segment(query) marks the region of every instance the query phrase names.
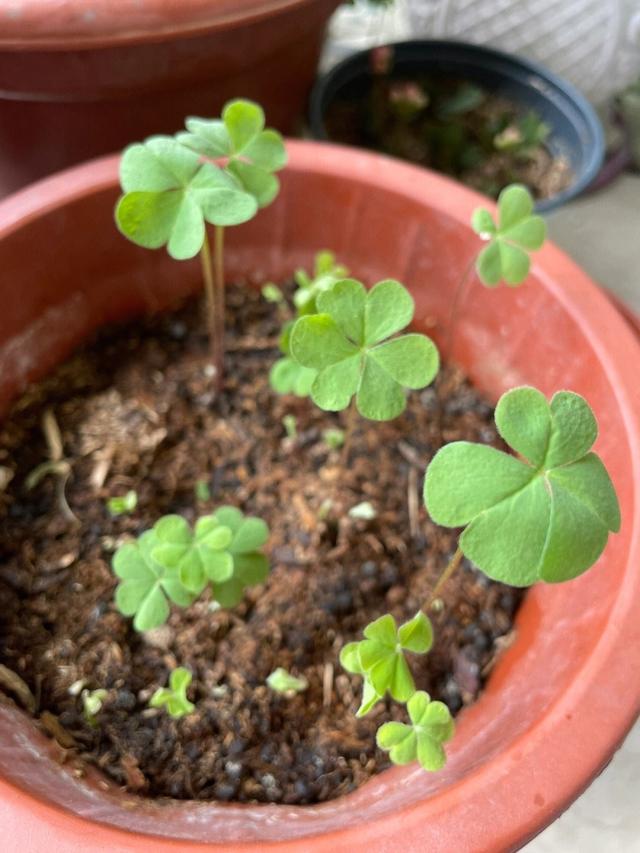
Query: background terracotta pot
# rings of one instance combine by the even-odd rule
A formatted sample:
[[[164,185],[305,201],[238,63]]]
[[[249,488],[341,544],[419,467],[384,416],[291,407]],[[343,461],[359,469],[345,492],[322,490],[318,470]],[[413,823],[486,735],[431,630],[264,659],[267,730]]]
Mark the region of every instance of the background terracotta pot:
[[[240,96],[257,99],[266,109],[270,125],[287,132],[304,111],[307,96],[313,81],[327,19],[341,0],[91,0],[31,0],[27,3],[10,3],[0,16],[0,196],[35,179],[82,160],[112,151],[155,132],[175,132],[188,114],[213,116],[228,98]]]
[[[516,640],[500,661],[481,700],[461,715],[446,770],[430,776],[413,767],[391,769],[341,800],[315,807],[246,806],[180,802],[151,803],[120,792],[99,778],[77,779],[53,760],[46,741],[27,718],[7,701],[0,706],[0,831],[19,849],[30,853],[152,851],[191,850],[256,850],[341,851],[466,851],[498,853],[524,843],[560,813],[605,765],[640,711],[640,499],[640,395],[637,378],[640,349],[631,329],[594,285],[552,245],[539,252],[530,280],[520,289],[471,288],[459,323],[454,356],[492,399],[513,385],[529,381],[547,393],[566,387],[584,394],[596,411],[603,433],[597,444],[619,491],[623,514],[623,531],[612,539],[599,565],[585,576],[562,586],[538,586],[528,594],[518,619]],[[478,243],[467,224],[479,196],[445,179],[381,156],[319,144],[294,142],[279,199],[251,223],[229,232],[228,268],[231,281],[281,279],[299,264],[309,264],[316,249],[331,247],[354,272],[370,281],[393,275],[409,285],[417,301],[417,326],[439,335],[448,319],[451,292]],[[30,378],[40,377],[99,325],[167,305],[199,284],[198,263],[177,266],[164,252],[146,252],[127,243],[113,228],[117,159],[94,162],[48,180],[0,204],[0,267],[3,271],[3,309],[0,315],[0,398],[5,406]]]

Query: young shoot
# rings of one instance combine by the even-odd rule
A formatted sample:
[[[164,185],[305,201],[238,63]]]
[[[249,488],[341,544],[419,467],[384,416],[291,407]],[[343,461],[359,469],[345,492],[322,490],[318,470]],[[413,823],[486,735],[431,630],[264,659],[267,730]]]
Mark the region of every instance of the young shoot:
[[[427,468],[424,490],[425,505],[434,522],[449,527],[462,528],[457,549],[423,608],[427,609],[464,556],[489,578],[520,588],[540,581],[556,583],[573,579],[591,567],[600,557],[611,533],[620,529],[620,512],[616,493],[602,460],[591,450],[598,433],[596,419],[586,400],[571,391],[559,391],[549,401],[536,388],[520,387],[503,394],[496,407],[495,422],[501,437],[517,456],[487,446],[460,440],[440,448]],[[397,631],[392,616],[384,615],[364,628],[364,640],[347,644],[339,656],[345,670],[364,677],[363,700],[357,716],[366,714],[387,691],[399,702],[406,702],[411,724],[387,723],[378,730],[377,741],[394,763],[404,764],[417,759],[426,770],[439,770],[446,760],[442,746],[453,735],[453,723],[447,708],[416,689],[403,651],[427,652],[432,644],[431,624],[422,611]]]
[[[125,148],[120,167],[120,177],[123,193],[116,206],[115,217],[119,230],[137,245],[152,249],[166,247],[171,257],[182,261],[200,254],[207,302],[207,316],[212,357],[218,385],[222,382],[224,345],[224,228],[248,221],[277,195],[279,184],[273,172],[285,165],[286,154],[281,137],[276,131],[264,130],[264,113],[258,105],[248,101],[236,100],[226,104],[220,120],[187,119],[187,132],[175,136],[155,136]],[[215,271],[213,267],[207,228],[208,224],[215,226]],[[208,157],[221,160],[220,165],[203,159]]]
[[[340,449],[344,445],[345,435],[344,430],[337,428],[326,428],[322,434],[322,439],[329,449],[334,450]]]
[[[476,271],[482,283],[489,287],[494,287],[504,280],[507,285],[513,287],[521,285],[527,278],[530,268],[530,252],[541,249],[546,236],[546,225],[543,218],[533,213],[534,201],[526,187],[517,184],[506,187],[500,194],[498,200],[498,221],[495,222],[490,212],[484,208],[479,208],[474,211],[471,224],[475,232],[488,243],[476,257]]]
[[[317,253],[314,264],[314,272],[312,277],[303,269],[298,269],[293,277],[297,285],[293,298],[297,317],[317,312],[316,301],[318,295],[332,287],[336,282],[344,278],[348,272],[345,267],[337,263],[333,253],[326,250]],[[291,394],[301,397],[308,397],[317,374],[316,370],[302,366],[290,356],[290,334],[295,320],[290,320],[283,329],[278,343],[283,356],[275,362],[270,371],[269,379],[271,387],[279,394]]]
[[[530,253],[541,248],[546,237],[546,225],[542,217],[533,214],[534,200],[525,186],[514,184],[502,189],[498,199],[498,219],[497,223],[486,208],[479,207],[472,213],[471,227],[487,244],[474,258],[460,278],[452,299],[446,347],[446,352],[451,353],[458,304],[466,286],[471,279],[474,269],[482,284],[490,288],[496,287],[502,280],[511,288],[521,286],[528,278],[531,262]]]
[[[156,690],[149,702],[150,708],[166,708],[167,713],[174,719],[179,719],[195,711],[195,706],[187,697],[187,690],[192,680],[192,673],[184,667],[178,667],[172,671],[169,677],[169,687],[160,688]]]
[[[86,689],[82,690],[81,697],[83,708],[83,715],[88,724],[93,727],[97,726],[97,714],[101,711],[104,701],[107,697],[108,693],[106,689],[100,688],[91,691]]]
[[[107,508],[110,514],[115,517],[126,514],[130,514],[136,509],[138,501],[137,493],[133,490],[129,490],[125,495],[113,497],[107,500]]]
[[[448,707],[442,702],[432,701],[425,691],[416,691],[407,702],[407,707],[410,723],[390,722],[384,724],[379,728],[376,738],[378,746],[389,753],[392,762],[397,765],[405,765],[417,759],[424,770],[435,771],[442,769],[446,762],[446,755],[442,745],[453,737],[455,727]]]
[[[277,693],[287,696],[292,696],[306,690],[308,686],[308,681],[304,678],[291,675],[284,667],[279,667],[268,676],[266,682],[270,689]]]
[[[358,413],[371,420],[389,420],[401,414],[406,406],[405,389],[422,389],[435,378],[439,365],[438,351],[432,341],[422,334],[413,333],[397,336],[413,319],[415,301],[401,283],[393,280],[380,281],[369,291],[355,279],[344,279],[317,295],[317,313],[299,318],[292,329],[290,343],[291,355],[300,365],[318,371],[311,388],[311,398],[322,410],[341,411],[348,407],[354,397]]]
[[[122,544],[114,554],[112,566],[120,581],[115,594],[116,606],[124,616],[134,616],[134,628],[139,631],[148,631],[164,623],[169,616],[170,602],[182,607],[188,606],[210,585],[214,599],[222,606],[231,607],[239,603],[246,587],[263,582],[267,577],[269,566],[267,557],[261,550],[270,535],[267,526],[261,519],[245,516],[233,506],[223,506],[214,513],[201,517],[192,529],[185,519],[177,515],[166,515],[135,541]]]

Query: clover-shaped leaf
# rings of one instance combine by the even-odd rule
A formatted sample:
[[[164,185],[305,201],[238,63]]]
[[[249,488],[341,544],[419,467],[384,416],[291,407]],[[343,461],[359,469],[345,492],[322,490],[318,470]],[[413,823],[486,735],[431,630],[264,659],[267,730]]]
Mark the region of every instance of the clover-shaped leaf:
[[[193,532],[185,519],[178,515],[167,515],[159,520],[153,527],[156,538],[156,544],[152,551],[153,558],[168,570],[175,572],[186,589],[195,594],[200,594],[209,581],[219,583],[229,580],[233,573],[233,558],[228,550],[233,537],[232,530],[221,524],[213,514],[199,518]]]
[[[269,564],[267,557],[261,550],[268,538],[269,532],[267,525],[262,519],[244,516],[241,511],[231,506],[223,506],[213,514],[217,522],[231,531],[232,537],[227,549],[233,560],[232,575],[223,582],[214,582],[214,594],[217,601],[224,607],[233,607],[239,603],[246,587],[264,582],[268,574]]]
[[[115,215],[119,230],[137,245],[153,249],[166,245],[169,253],[174,259],[187,259],[195,256],[202,247],[205,236],[205,223],[221,226],[235,225],[250,220],[258,208],[254,196],[246,191],[237,179],[212,163],[201,163],[199,156],[168,136],[156,136],[130,146],[124,151],[120,166],[120,179],[124,194],[118,202]]]
[[[154,529],[142,534],[136,542],[126,543],[118,548],[114,555],[112,563],[115,574],[121,579],[115,594],[116,605],[123,615],[134,616],[134,627],[139,631],[146,631],[165,623],[169,613],[168,599],[181,606],[187,606],[193,602],[193,596],[182,585],[176,571],[167,569],[153,558],[153,551],[159,543]]]
[[[597,422],[586,400],[568,390],[556,393],[549,404],[543,394],[534,388],[520,387],[503,394],[494,416],[500,434],[521,459],[485,445],[455,441],[439,450],[427,470],[424,493],[426,506],[434,522],[451,527],[465,527],[458,544],[465,556],[489,577],[516,586],[527,586],[539,580],[558,583],[580,575],[596,561],[606,545],[609,533],[620,530],[620,511],[614,487],[600,458],[590,450],[597,436]]]
[[[377,743],[380,748],[389,752],[391,761],[397,765],[405,765],[417,759],[422,767],[428,771],[438,771],[446,764],[446,755],[442,745],[453,737],[454,723],[448,708],[443,702],[432,701],[426,692],[418,691],[413,694],[406,704],[411,723],[389,722],[382,725],[377,732]]]
[[[428,337],[413,333],[391,338],[413,319],[414,303],[410,294],[399,282],[392,280],[381,281],[368,292],[361,283],[352,279],[344,279],[317,295],[318,314],[300,317],[291,331],[290,346],[291,355],[300,365],[319,371],[311,389],[312,400],[322,409],[332,411],[344,410],[355,395],[357,409],[363,416],[373,420],[387,420],[398,416],[406,407],[405,388],[416,389],[423,388],[432,381],[438,371],[439,361],[437,349]]]
[[[159,708],[164,706],[171,717],[178,719],[194,711],[196,706],[187,699],[187,690],[192,680],[192,673],[182,667],[178,667],[171,672],[169,679],[169,687],[156,690],[149,702],[149,706],[153,708]]]
[[[528,190],[523,186],[517,184],[506,187],[500,194],[498,200],[498,224],[495,223],[489,211],[484,208],[479,208],[474,211],[472,218],[472,227],[482,238],[490,242],[479,254],[476,263],[476,269],[479,277],[486,286],[493,287],[503,280],[510,286],[517,286],[523,283],[529,273],[530,265],[529,252],[540,249],[546,237],[546,226],[542,217],[533,214],[533,200]]]
[[[279,181],[273,173],[283,168],[287,161],[286,150],[281,136],[277,131],[264,128],[265,122],[264,112],[258,104],[242,99],[237,99],[227,103],[223,109],[221,119],[209,120],[194,117],[186,120],[187,132],[176,135],[178,142],[200,155],[214,159],[224,158],[226,162],[225,168],[256,201],[260,208],[272,203],[279,190]]]
[[[404,703],[415,691],[415,684],[405,657],[405,651],[420,654],[426,653],[431,647],[433,640],[431,623],[423,612],[418,612],[413,618],[398,628],[394,619],[390,614],[386,614],[364,628],[364,640],[348,644],[342,649],[340,657],[341,664],[347,671],[364,676],[365,680],[363,702],[357,716],[362,716],[388,691],[393,698]]]

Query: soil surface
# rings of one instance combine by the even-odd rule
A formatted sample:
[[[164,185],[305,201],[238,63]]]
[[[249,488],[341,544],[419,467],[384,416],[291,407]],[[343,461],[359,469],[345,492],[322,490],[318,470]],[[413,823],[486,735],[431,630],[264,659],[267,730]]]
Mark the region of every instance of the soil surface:
[[[550,130],[534,111],[526,111],[511,101],[468,82],[418,76],[374,75],[364,84],[359,80],[344,89],[328,107],[325,121],[329,138],[334,141],[374,149],[444,173],[495,199],[502,188],[512,183],[524,183],[538,200],[549,198],[570,186],[574,177],[571,167],[566,157],[552,155],[546,143]]]
[[[375,747],[375,732],[384,720],[403,719],[404,707],[383,701],[366,719],[355,719],[362,683],[342,670],[337,658],[344,643],[359,638],[365,624],[389,610],[399,621],[414,616],[455,548],[455,532],[438,529],[426,516],[420,496],[425,465],[442,443],[464,438],[498,445],[491,410],[459,373],[445,368],[436,387],[411,394],[406,414],[387,424],[359,421],[346,468],[322,440],[323,429],[343,424],[343,416],[319,411],[308,400],[275,396],[267,383],[283,312],[252,291],[239,287],[229,291],[226,387],[219,395],[213,389],[200,306],[192,302],[178,311],[105,333],[23,397],[0,430],[0,647],[0,685],[14,700],[32,709],[39,725],[55,739],[60,757],[77,768],[90,761],[127,790],[150,796],[305,804],[328,800],[348,792],[388,765],[387,756]],[[119,543],[146,530],[164,513],[181,513],[190,521],[226,502],[267,520],[272,532],[267,548],[273,566],[267,583],[249,590],[235,610],[215,609],[207,595],[184,611],[174,607],[167,625],[141,636],[114,607],[111,555]],[[432,614],[437,638],[430,654],[410,659],[417,685],[456,711],[477,697],[500,649],[509,644],[520,592],[490,582],[464,563],[442,593],[442,606]],[[188,693],[196,712],[177,721],[147,703],[177,665],[189,668],[195,677]],[[45,411],[61,432],[62,450],[70,471],[65,495],[76,522],[59,501],[65,466],[43,473],[30,490],[24,481],[50,455],[41,426]],[[264,680],[279,665],[308,681],[308,690],[290,699],[272,692]],[[93,726],[83,717],[81,689],[108,691]],[[139,504],[132,514],[110,517],[106,500],[135,489]],[[347,510],[366,500],[377,513],[371,521],[351,518]],[[298,436],[288,438],[281,419],[294,414]],[[212,499],[199,501],[194,493],[200,480],[207,482]]]

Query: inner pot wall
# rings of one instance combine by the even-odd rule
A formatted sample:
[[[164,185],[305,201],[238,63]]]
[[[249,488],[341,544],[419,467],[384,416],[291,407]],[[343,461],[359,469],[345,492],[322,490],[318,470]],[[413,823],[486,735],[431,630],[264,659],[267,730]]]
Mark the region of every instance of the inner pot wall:
[[[461,715],[446,770],[430,776],[414,767],[390,769],[346,797],[314,807],[144,801],[96,778],[75,779],[52,759],[49,743],[9,701],[0,706],[0,828],[32,853],[53,849],[81,851],[184,850],[182,839],[200,843],[187,849],[258,850],[271,841],[277,849],[317,850],[496,851],[511,849],[542,829],[583,789],[608,760],[640,709],[640,621],[637,617],[639,520],[633,489],[640,480],[640,397],[636,374],[640,350],[630,330],[596,287],[561,253],[550,245],[537,255],[530,280],[520,289],[487,290],[475,282],[470,288],[456,332],[454,357],[493,400],[507,388],[527,381],[549,394],[563,387],[585,394],[596,413],[603,433],[597,446],[613,478],[623,507],[623,528],[593,572],[562,586],[538,586],[529,593],[519,616],[517,640],[499,663],[481,700]],[[315,143],[292,142],[280,198],[248,225],[228,230],[228,281],[283,279],[298,265],[309,265],[316,250],[331,247],[356,275],[370,282],[394,275],[409,286],[416,300],[416,326],[437,336],[448,321],[451,295],[462,271],[479,246],[467,223],[479,196],[445,179],[377,155]],[[113,205],[117,195],[117,158],[107,158],[50,179],[0,204],[0,266],[4,274],[3,310],[0,316],[0,402],[5,408],[29,379],[41,377],[100,325],[170,305],[178,296],[199,287],[198,262],[178,265],[165,254],[137,249],[118,234],[113,224]]]

